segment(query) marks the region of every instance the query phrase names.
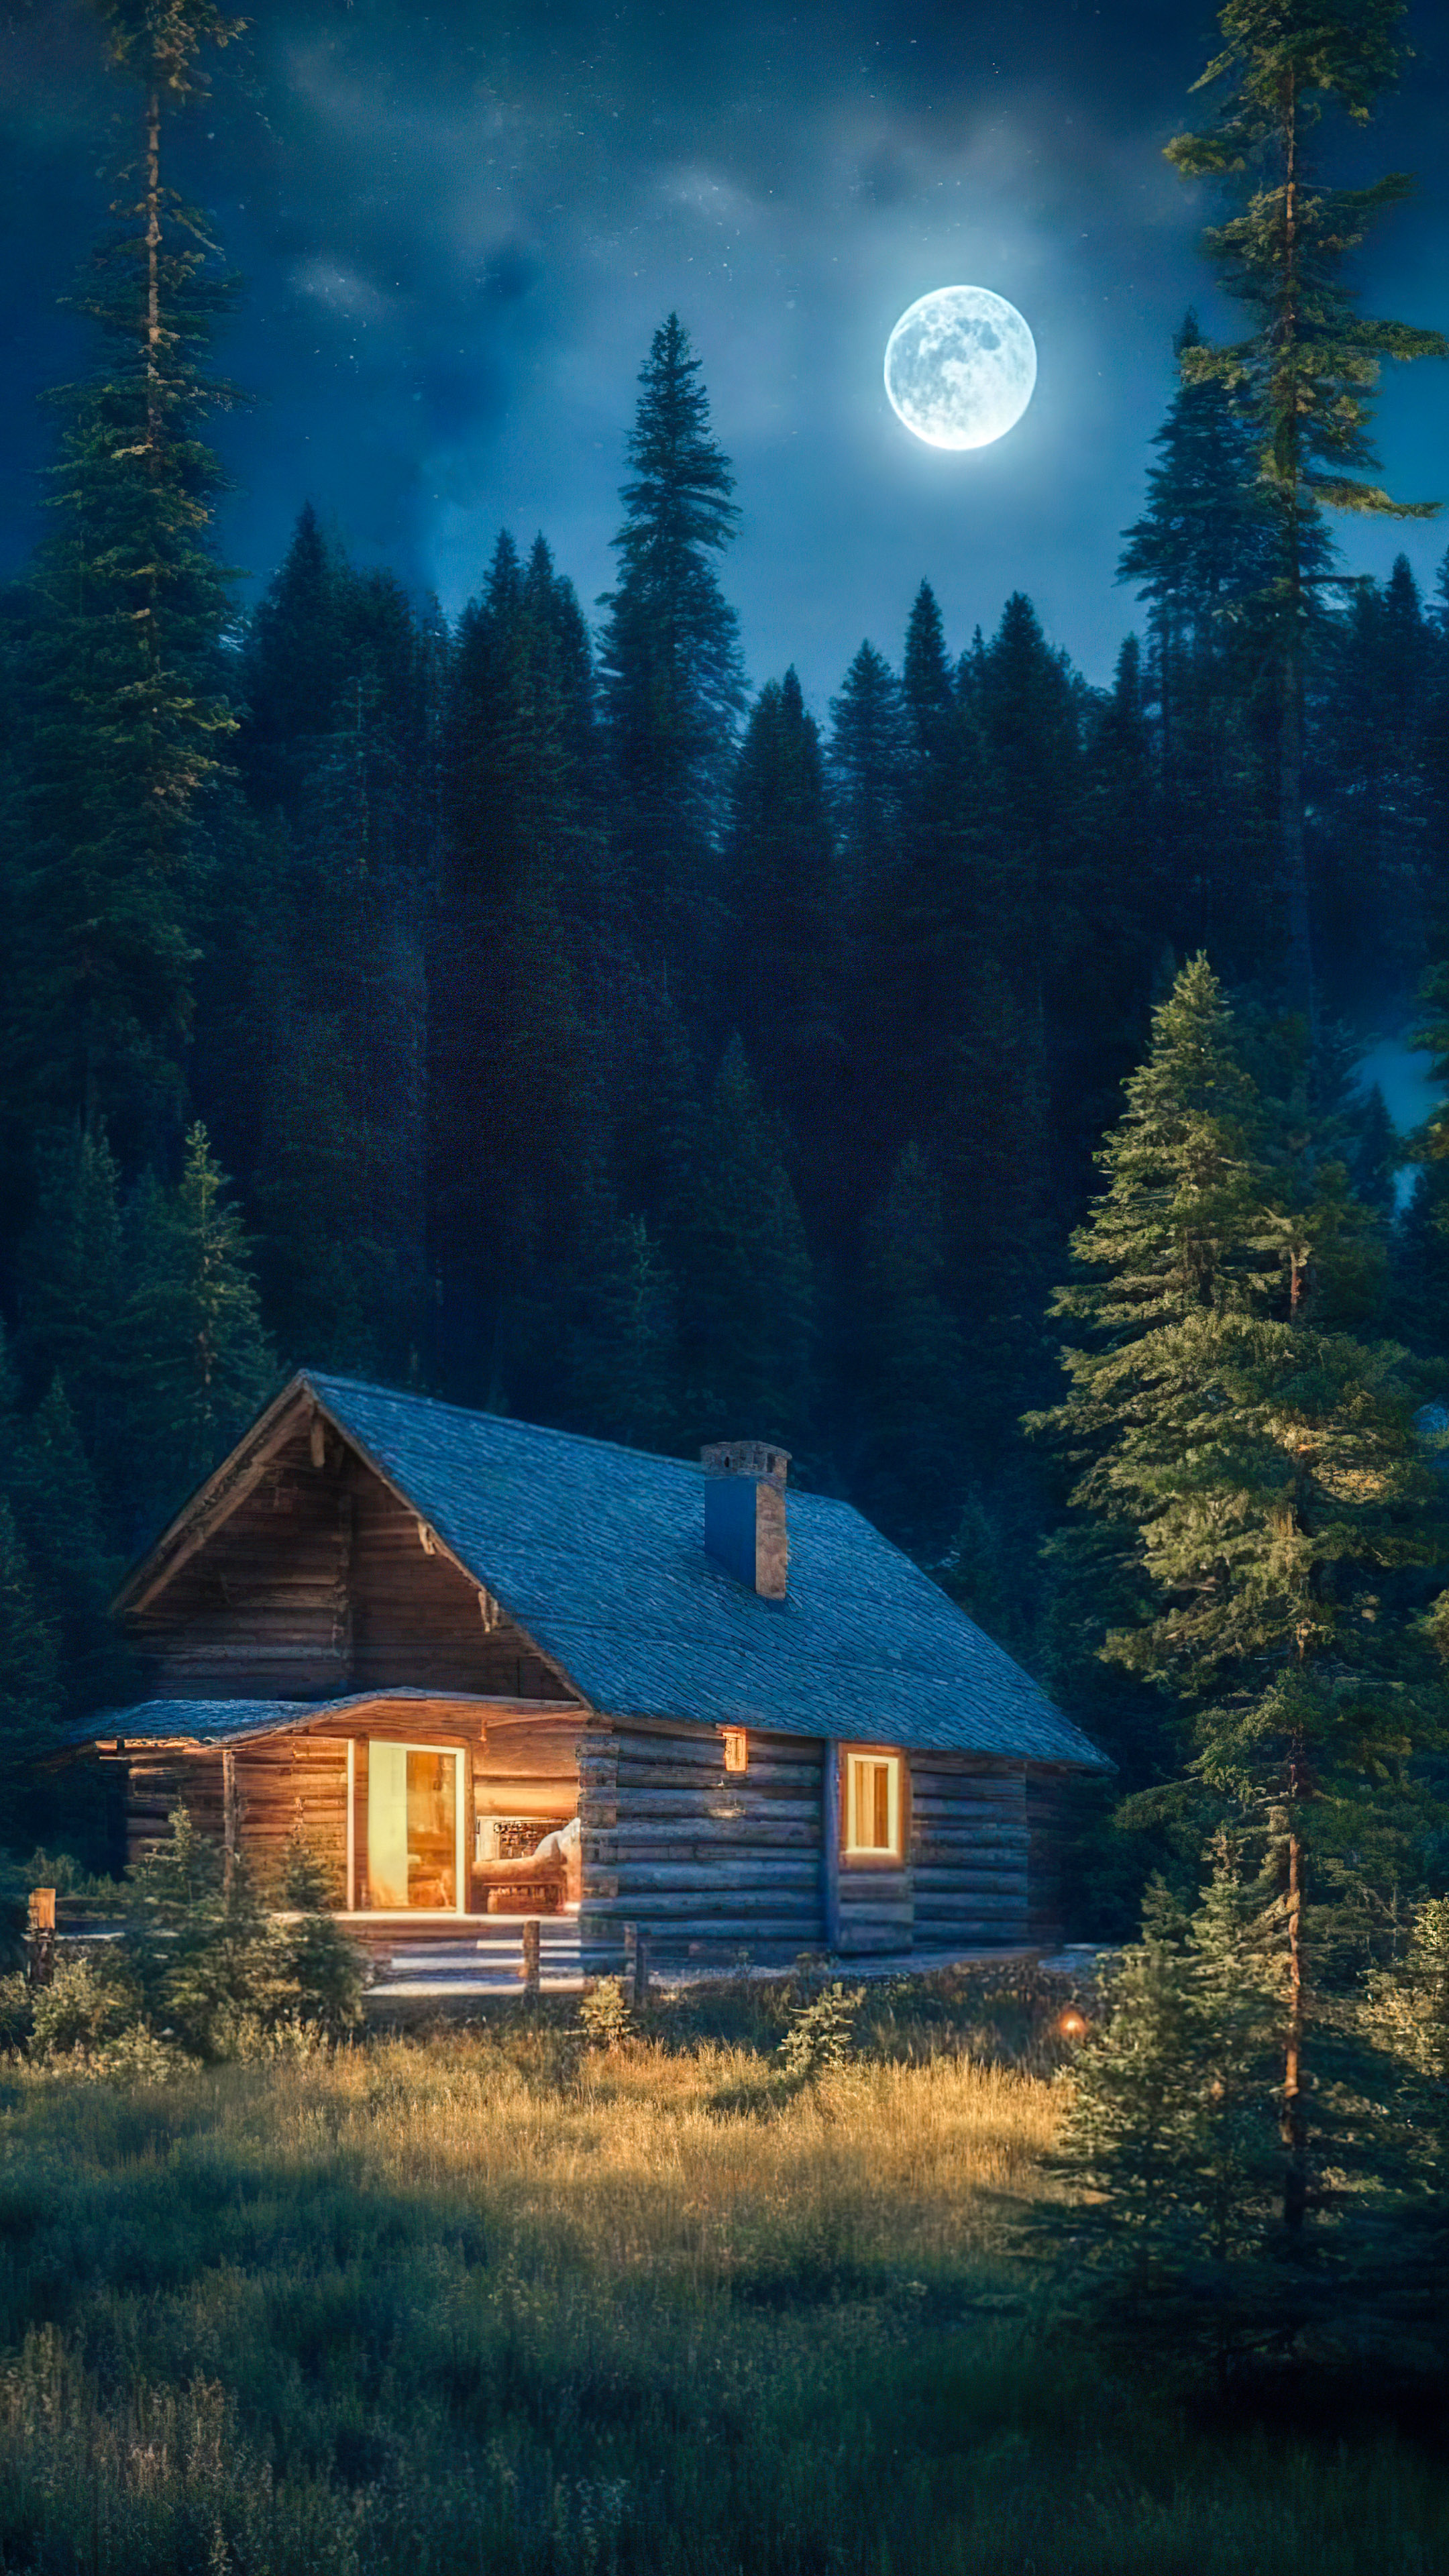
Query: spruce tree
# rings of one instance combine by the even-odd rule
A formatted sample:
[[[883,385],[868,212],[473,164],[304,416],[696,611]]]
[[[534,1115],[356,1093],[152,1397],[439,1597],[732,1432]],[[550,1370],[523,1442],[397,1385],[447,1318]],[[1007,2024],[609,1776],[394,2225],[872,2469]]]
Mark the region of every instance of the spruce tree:
[[[483,598],[466,610],[457,640],[447,727],[445,852],[432,943],[431,1242],[448,1290],[444,1360],[456,1393],[494,1403],[549,1402],[547,1387],[526,1392],[523,1352],[544,1269],[578,1260],[588,1204],[605,1152],[596,1049],[583,1012],[598,891],[588,809],[590,736],[579,729],[578,675],[568,675],[573,600],[540,539],[526,568],[506,531],[498,542]]]
[[[785,1122],[801,1203],[816,1222],[838,1201],[842,1103],[842,950],[840,897],[818,732],[793,669],[763,688],[746,728],[733,787],[729,895],[734,924],[728,985],[746,1052],[770,1104]]]
[[[684,1196],[675,1209],[667,1247],[678,1284],[683,1446],[733,1436],[775,1437],[798,1451],[810,1434],[815,1350],[814,1290],[809,1250],[776,1125],[763,1105],[738,1037],[730,1039],[702,1120]]]
[[[718,960],[722,932],[718,872],[729,773],[744,693],[735,619],[719,588],[714,559],[731,540],[738,518],[729,461],[711,432],[709,404],[688,332],[673,313],[657,330],[639,378],[641,393],[627,452],[631,475],[621,491],[626,515],[615,543],[619,556],[618,584],[600,603],[608,611],[601,642],[600,667],[610,755],[615,847],[648,979],[667,976],[681,997],[700,1000]]]
[[[188,1134],[184,1167],[174,1190],[147,1176],[126,1214],[129,1293],[118,1319],[118,1364],[127,1416],[129,1475],[125,1495],[127,1553],[135,1551],[154,1527],[223,1457],[275,1383],[275,1362],[264,1334],[247,1241],[225,1176],[213,1158],[205,1129],[197,1123]]]
[[[1227,0],[1218,19],[1225,43],[1196,86],[1219,90],[1218,114],[1210,128],[1172,140],[1166,155],[1187,178],[1252,173],[1243,210],[1208,231],[1204,241],[1224,288],[1247,308],[1249,334],[1231,345],[1191,347],[1182,356],[1189,382],[1218,381],[1236,395],[1253,426],[1260,491],[1275,537],[1272,579],[1265,587],[1278,669],[1278,813],[1282,878],[1288,919],[1288,990],[1295,1007],[1312,1009],[1314,968],[1305,831],[1305,638],[1314,586],[1324,578],[1320,513],[1325,509],[1409,518],[1431,515],[1437,504],[1398,503],[1373,478],[1372,395],[1381,359],[1449,355],[1443,334],[1357,313],[1343,267],[1379,215],[1410,193],[1409,179],[1396,173],[1364,188],[1335,188],[1314,165],[1310,141],[1327,108],[1363,125],[1399,72],[1395,31],[1404,14],[1402,0],[1345,0],[1328,12],[1319,0]]]
[[[966,1348],[943,1292],[946,1268],[940,1182],[914,1143],[901,1156],[889,1189],[865,1226],[857,1332],[852,1338],[850,1382],[859,1428],[851,1484],[871,1518],[901,1544],[926,1554],[937,1553],[960,1515],[964,1474],[962,1450],[967,1389]]]
[[[21,1020],[10,1032],[12,1080],[42,1118],[108,1123],[128,1165],[169,1143],[181,1100],[180,1054],[192,1019],[195,956],[189,905],[198,856],[197,807],[234,730],[218,646],[230,619],[226,579],[206,533],[224,476],[200,433],[205,414],[235,397],[203,371],[210,337],[229,297],[206,220],[165,182],[171,123],[207,88],[200,57],[241,32],[207,0],[97,0],[112,65],[140,94],[141,156],[122,170],[114,224],[72,301],[100,337],[102,358],[92,377],[55,395],[66,424],[53,496],[58,525],[42,551],[37,574],[43,610],[34,627],[30,679],[36,715],[25,783],[28,849],[18,900]]]
[[[1038,2233],[1074,2266],[1096,2331],[1117,2334],[1137,2361],[1175,2353],[1207,2364],[1224,2391],[1236,2366],[1262,2348],[1265,2323],[1283,2330],[1282,2291],[1265,2262],[1283,2162],[1273,2114],[1275,1996],[1272,1963],[1261,1931],[1261,1891],[1243,1881],[1228,1846],[1194,1912],[1186,1915],[1160,1886],[1149,1894],[1142,1940],[1116,1954],[1096,2020],[1073,2066],[1055,2171],[1073,2196],[1043,2217]]]
[[[108,1612],[121,1566],[107,1544],[101,1501],[62,1382],[55,1377],[38,1406],[27,1416],[13,1412],[0,1423],[0,1490],[7,1492],[30,1569],[36,1608],[55,1642],[59,1695],[67,1715],[73,1716],[121,1697],[128,1678],[128,1658]]]
[[[8,1765],[33,1753],[53,1731],[62,1708],[58,1641],[39,1604],[32,1573],[9,1500],[0,1491],[0,1764]]]
[[[898,861],[907,748],[900,683],[881,653],[866,639],[852,661],[838,696],[830,701],[831,730],[826,759],[840,855],[844,896],[853,916],[869,905],[892,873]]]
[[[1399,1353],[1314,1324],[1311,1303],[1296,1293],[1302,1247],[1321,1230],[1312,1208],[1274,1205],[1274,1172],[1255,1150],[1251,1089],[1235,1058],[1232,1027],[1208,968],[1199,960],[1156,1016],[1150,1061],[1128,1085],[1128,1114],[1102,1154],[1110,1186],[1072,1248],[1096,1277],[1060,1294],[1056,1309],[1096,1326],[1095,1344],[1063,1351],[1073,1393],[1045,1422],[1068,1444],[1079,1472],[1072,1500],[1117,1526],[1137,1581],[1133,1616],[1105,1638],[1104,1651],[1175,1701],[1203,1816],[1231,1822],[1254,1842],[1276,1887],[1272,1926],[1282,1977],[1279,2021],[1285,2154],[1283,2220],[1299,2230],[1314,2197],[1310,2063],[1341,1910],[1422,1866],[1423,1762],[1438,1742],[1439,1710],[1429,1642],[1411,1620],[1402,1577],[1438,1558],[1437,1491],[1414,1432],[1415,1391]]]

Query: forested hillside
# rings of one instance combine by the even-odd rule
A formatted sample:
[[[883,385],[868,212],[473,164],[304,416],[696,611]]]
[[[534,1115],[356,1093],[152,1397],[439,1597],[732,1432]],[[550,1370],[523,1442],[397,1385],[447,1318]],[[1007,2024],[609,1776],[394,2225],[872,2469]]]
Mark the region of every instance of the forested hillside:
[[[1201,951],[1234,999],[1238,1047],[1259,1104],[1256,1152],[1357,1245],[1352,1329],[1434,1355],[1449,1337],[1440,1163],[1394,1225],[1393,1131],[1352,1070],[1371,1033],[1400,1026],[1449,943],[1449,579],[1425,602],[1402,558],[1385,584],[1355,577],[1310,489],[1296,525],[1308,940],[1284,866],[1280,531],[1262,484],[1251,390],[1208,366],[1190,314],[1163,368],[1166,408],[1121,560],[1126,634],[1110,688],[1076,673],[1020,593],[948,635],[927,573],[892,632],[864,640],[820,719],[791,671],[747,676],[728,594],[735,482],[684,319],[669,315],[644,357],[624,461],[614,590],[583,604],[543,532],[501,529],[459,621],[348,557],[321,477],[255,607],[241,611],[218,549],[212,341],[233,292],[206,222],[168,193],[168,137],[223,21],[190,10],[166,90],[113,38],[119,69],[135,74],[145,147],[77,294],[96,334],[94,371],[55,396],[60,431],[44,544],[1,602],[0,1290],[7,1335],[0,1512],[0,1712],[24,1735],[124,1685],[102,1613],[112,1575],[292,1364],[309,1361],[653,1448],[751,1432],[785,1441],[801,1480],[849,1495],[1062,1692],[1141,1786],[1171,1761],[1142,1683],[1096,1660],[1108,1611],[1072,1557],[1040,1550],[1064,1510],[1057,1453],[1017,1427],[1062,1391],[1051,1295],[1098,1181],[1094,1160],[1181,965]]]

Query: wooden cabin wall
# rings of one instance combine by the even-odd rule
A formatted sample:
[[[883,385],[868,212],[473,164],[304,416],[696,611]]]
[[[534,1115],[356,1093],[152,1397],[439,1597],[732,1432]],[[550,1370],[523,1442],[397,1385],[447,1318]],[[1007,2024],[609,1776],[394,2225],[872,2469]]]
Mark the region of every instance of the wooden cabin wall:
[[[153,1749],[134,1748],[126,1757],[125,1848],[127,1865],[136,1866],[167,1839],[171,1814],[178,1804],[184,1804],[198,1833],[220,1845],[223,1839],[223,1776],[220,1750],[187,1751],[170,1745]]]
[[[577,1752],[582,1713],[512,1713],[488,1711],[485,1746],[474,1762],[475,1815],[535,1817],[552,1827],[570,1821],[579,1811],[579,1770]]]
[[[492,1630],[485,1626],[478,1587],[443,1554],[424,1550],[417,1519],[360,1461],[353,1464],[354,1532],[351,1578],[353,1688],[411,1687],[552,1700],[564,1695],[561,1681],[512,1622],[501,1616]]]
[[[528,1698],[558,1698],[563,1685],[514,1624],[502,1616],[486,1627],[478,1589],[443,1553],[425,1551],[417,1519],[354,1453],[329,1436],[318,1468],[305,1427],[280,1450],[259,1481],[127,1627],[150,1668],[150,1687],[157,1696],[304,1699],[372,1688],[414,1687]]]
[[[910,1757],[913,1790],[912,1831],[916,1948],[1025,1944],[1029,1933],[1029,1821],[1023,1772],[990,1769],[967,1756],[915,1751]]]
[[[837,1880],[838,1954],[845,1957],[910,1950],[913,1940],[915,1901],[913,1855],[907,1843],[905,1860],[899,1866],[889,1867],[879,1861],[839,1856]],[[912,1802],[908,1812],[913,1814],[915,1756],[903,1754],[902,1794]],[[843,1835],[843,1785],[838,1822]]]
[[[349,1485],[312,1467],[303,1433],[276,1457],[263,1478],[142,1610],[128,1620],[129,1635],[151,1664],[154,1692],[181,1697],[306,1697],[345,1692],[350,1681],[350,1565],[353,1501]]]
[[[1104,1795],[1102,1779],[1084,1779],[1081,1775],[1042,1769],[1027,1774],[1026,1807],[1030,1838],[1030,1941],[1044,1947],[1057,1948],[1068,1936],[1065,1878],[1068,1848],[1075,1833],[1082,1829],[1083,1811]]]
[[[583,1831],[583,1886],[579,1925],[585,1968],[618,1967],[626,1921],[645,1927],[661,1956],[719,1958],[744,1950],[763,1963],[823,1947],[822,1832],[823,1746],[809,1739],[750,1731],[747,1772],[726,1775],[719,1730],[617,1723],[612,1728],[592,1727],[579,1740],[580,1814]]]
[[[240,1743],[234,1751],[239,1843],[265,1894],[274,1892],[292,1832],[298,1828],[327,1872],[330,1900],[341,1907],[346,1901],[346,1740],[298,1732]]]

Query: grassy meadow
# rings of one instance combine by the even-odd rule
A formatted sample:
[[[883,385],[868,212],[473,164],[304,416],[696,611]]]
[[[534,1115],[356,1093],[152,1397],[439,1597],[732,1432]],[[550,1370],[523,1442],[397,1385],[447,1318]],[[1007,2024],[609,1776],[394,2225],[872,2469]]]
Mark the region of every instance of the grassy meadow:
[[[1049,2043],[970,2028],[966,2001],[939,1988],[873,2001],[865,2054],[842,2070],[790,2087],[773,2059],[783,2002],[750,1994],[657,2005],[648,2032],[610,2048],[590,2044],[562,2008],[445,2030],[146,2079],[10,2063],[0,2086],[0,2569],[173,2576],[571,2576],[647,2570],[660,2576],[1007,2576],[1348,2576],[1391,2564],[1404,2576],[1449,2564],[1449,2481],[1427,2451],[1383,2429],[1340,2442],[1221,2424],[1112,2371],[1053,2322],[1012,2233],[1041,2183],[1058,2107]]]

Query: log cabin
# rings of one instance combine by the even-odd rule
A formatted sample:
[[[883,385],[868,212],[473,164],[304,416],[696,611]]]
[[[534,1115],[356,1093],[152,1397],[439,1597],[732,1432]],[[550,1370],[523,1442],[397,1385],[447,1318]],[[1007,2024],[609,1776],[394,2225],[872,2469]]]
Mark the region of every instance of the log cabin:
[[[585,1967],[617,1965],[627,1923],[646,1929],[655,1955],[727,1960],[1015,1945],[1060,1937],[1050,1859],[1062,1790],[1110,1766],[1025,1672],[848,1503],[789,1489],[787,1454],[767,1441],[719,1442],[693,1464],[310,1371],[294,1377],[129,1574],[116,1605],[145,1675],[146,1698],[88,1721],[83,1743],[122,1777],[127,1856],[134,1861],[163,1833],[175,1804],[266,1881],[298,1828],[328,1868],[337,1907],[360,1928],[460,1937],[460,1917],[575,1911]]]

